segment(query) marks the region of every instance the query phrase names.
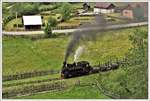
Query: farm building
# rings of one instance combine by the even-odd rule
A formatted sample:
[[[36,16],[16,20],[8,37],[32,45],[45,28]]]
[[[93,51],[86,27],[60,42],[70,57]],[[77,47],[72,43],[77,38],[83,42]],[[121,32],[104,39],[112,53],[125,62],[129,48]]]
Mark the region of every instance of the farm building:
[[[94,13],[113,13],[115,8],[115,5],[111,3],[102,3],[98,2],[100,3],[96,3],[94,7]]]
[[[132,19],[136,19],[141,20],[148,16],[147,14],[148,14],[146,6],[147,7],[149,6],[147,6],[143,3],[138,4],[140,3],[131,3],[133,4],[129,4],[123,9],[122,14],[124,17]]]
[[[23,23],[26,30],[40,30],[42,25],[42,21],[41,16],[37,15],[33,15],[35,16],[23,16]]]

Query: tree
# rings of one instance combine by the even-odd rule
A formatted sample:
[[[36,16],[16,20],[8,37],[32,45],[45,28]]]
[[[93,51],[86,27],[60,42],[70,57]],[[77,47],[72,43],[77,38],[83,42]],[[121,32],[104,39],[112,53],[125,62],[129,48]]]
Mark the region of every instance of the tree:
[[[32,14],[37,14],[39,12],[38,7],[39,3],[17,3],[13,4],[13,5],[11,9],[11,13],[13,14],[17,12],[17,15],[20,16],[27,14],[29,15]]]
[[[51,27],[55,27],[57,24],[57,20],[55,18],[51,17],[48,18],[48,23],[49,23]]]
[[[61,8],[62,20],[63,21],[64,21],[68,20],[71,16],[71,11],[72,9],[70,4],[68,3],[64,3]]]
[[[45,33],[47,37],[51,37],[52,35],[52,27],[55,27],[57,23],[56,19],[52,17],[49,17],[48,21],[44,30]]]
[[[132,44],[133,47],[129,49],[128,53],[125,55],[126,61],[124,61],[124,63],[118,71],[114,71],[109,74],[102,75],[102,74],[97,78],[99,82],[99,84],[101,84],[106,91],[107,92],[111,92],[111,94],[115,95],[119,95],[120,98],[148,98],[148,38],[147,40],[148,35],[147,28],[145,31],[144,27],[142,30],[140,29],[135,30],[133,34],[129,36],[129,40],[133,43]]]
[[[52,35],[52,31],[51,27],[49,23],[47,23],[45,28],[44,31],[46,35],[46,37],[51,37]]]

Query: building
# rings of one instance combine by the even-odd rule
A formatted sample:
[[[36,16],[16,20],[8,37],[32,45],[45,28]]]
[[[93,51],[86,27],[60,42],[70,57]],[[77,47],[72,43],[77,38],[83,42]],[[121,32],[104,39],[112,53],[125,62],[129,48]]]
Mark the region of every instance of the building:
[[[130,3],[132,4],[128,4],[122,11],[123,18],[124,17],[132,19],[135,19],[142,20],[147,17],[148,17],[148,5],[147,5],[144,3]]]
[[[31,16],[23,16],[23,23],[26,30],[40,30],[42,25],[42,19],[40,15],[35,15]]]
[[[113,13],[115,8],[115,5],[111,3],[104,3],[98,2],[100,3],[96,3],[94,7],[94,13],[98,14],[99,13]]]
[[[129,4],[128,6],[123,9],[122,13],[123,17],[124,17],[132,19],[134,18],[133,13],[133,7]]]

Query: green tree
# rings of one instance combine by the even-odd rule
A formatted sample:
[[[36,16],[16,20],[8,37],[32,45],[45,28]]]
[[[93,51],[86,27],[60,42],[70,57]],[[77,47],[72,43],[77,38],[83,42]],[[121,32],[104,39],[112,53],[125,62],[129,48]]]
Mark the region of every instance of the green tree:
[[[51,17],[48,18],[48,23],[49,23],[51,27],[55,27],[57,24],[57,20],[55,18]]]
[[[52,35],[52,31],[51,27],[49,23],[47,23],[45,28],[44,31],[46,35],[46,37],[51,37]]]
[[[147,29],[145,30],[146,29],[140,30],[138,29],[134,31],[134,34],[129,36],[129,40],[133,43],[132,44],[133,47],[129,49],[129,50],[125,57],[126,57],[126,61],[124,63],[118,71],[114,71],[104,75],[101,74],[97,79],[99,81],[99,85],[100,83],[106,91],[107,92],[109,91],[114,96],[116,95],[120,97],[118,98],[148,98],[148,38],[147,40],[148,34]]]
[[[17,13],[18,16],[26,15],[35,14],[39,13],[39,11],[38,7],[39,3],[21,3],[17,2],[19,3],[14,3],[11,9],[11,12],[12,14]]]
[[[48,21],[44,30],[45,33],[47,37],[51,37],[52,35],[52,27],[55,27],[57,23],[56,19],[52,17],[49,17]]]
[[[71,16],[71,11],[72,9],[70,4],[68,3],[64,3],[60,9],[61,9],[62,21],[64,21],[68,20]]]

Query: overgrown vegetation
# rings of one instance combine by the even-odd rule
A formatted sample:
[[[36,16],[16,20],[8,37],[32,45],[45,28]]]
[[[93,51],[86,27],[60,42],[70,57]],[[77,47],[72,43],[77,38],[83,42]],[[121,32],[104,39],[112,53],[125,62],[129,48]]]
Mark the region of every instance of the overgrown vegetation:
[[[103,87],[106,90],[114,94],[116,94],[122,98],[144,98],[144,99],[148,98],[148,39],[147,41],[148,34],[147,30],[141,29],[136,29],[135,31],[134,29],[134,34],[129,36],[130,41],[132,42],[132,46],[126,54],[126,60],[121,69],[118,70],[110,73],[102,74],[98,77],[99,82]]]
[[[46,37],[51,37],[52,35],[52,27],[55,27],[57,23],[56,19],[52,17],[49,17],[48,21],[44,30],[44,31],[46,35]]]
[[[71,11],[72,9],[70,4],[68,3],[64,3],[61,8],[62,20],[63,21],[64,21],[68,20],[71,16]]]

